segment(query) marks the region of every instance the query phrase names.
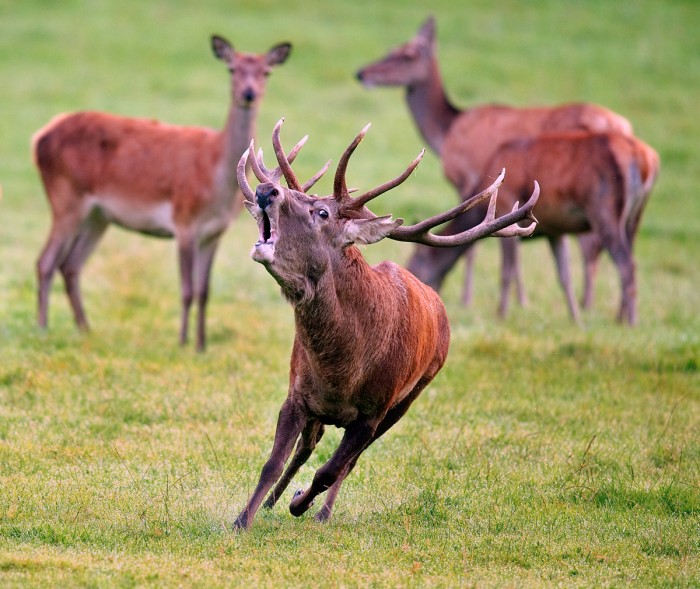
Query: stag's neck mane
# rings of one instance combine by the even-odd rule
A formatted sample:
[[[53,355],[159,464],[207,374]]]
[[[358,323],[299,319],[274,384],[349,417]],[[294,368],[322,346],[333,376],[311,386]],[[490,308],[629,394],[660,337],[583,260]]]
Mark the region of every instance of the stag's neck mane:
[[[433,57],[430,64],[429,74],[423,81],[409,85],[406,90],[406,98],[408,105],[423,138],[437,154],[441,155],[443,143],[449,129],[456,119],[462,112],[451,104],[445,91],[437,59]]]
[[[383,331],[376,329],[378,325],[387,325],[385,314],[396,310],[398,301],[393,300],[393,292],[405,292],[401,280],[386,279],[386,268],[391,272],[395,265],[386,262],[376,267],[369,266],[357,247],[351,245],[339,259],[334,260],[310,293],[305,298],[294,303],[297,336],[307,351],[319,361],[342,361],[357,356],[358,341],[360,349],[367,339],[384,337],[388,328]]]

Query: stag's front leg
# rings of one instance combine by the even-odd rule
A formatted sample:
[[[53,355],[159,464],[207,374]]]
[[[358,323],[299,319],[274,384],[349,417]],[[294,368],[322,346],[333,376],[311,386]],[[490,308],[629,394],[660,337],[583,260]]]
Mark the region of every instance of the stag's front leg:
[[[269,509],[273,507],[301,466],[307,461],[317,444],[323,436],[324,430],[324,426],[319,421],[313,420],[309,420],[303,430],[293,457],[284,473],[265,502],[264,507]]]
[[[373,440],[377,427],[376,421],[358,420],[348,426],[339,446],[329,461],[318,469],[309,488],[305,491],[295,496],[290,503],[290,511],[296,518],[308,510],[316,496],[332,487],[348,470],[354,463],[362,452]]]
[[[306,416],[301,408],[288,398],[283,405],[279,414],[273,447],[269,458],[263,467],[258,485],[246,506],[238,516],[233,525],[234,529],[245,529],[249,528],[256,513],[265,496],[279,478],[283,471],[284,465],[292,451],[294,445],[306,422]]]

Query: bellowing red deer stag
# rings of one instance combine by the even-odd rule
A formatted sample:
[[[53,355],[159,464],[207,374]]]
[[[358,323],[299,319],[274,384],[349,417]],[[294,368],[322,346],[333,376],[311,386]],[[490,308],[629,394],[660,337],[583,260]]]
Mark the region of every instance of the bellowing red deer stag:
[[[289,391],[279,415],[272,451],[250,500],[235,521],[234,528],[248,528],[268,491],[267,507],[273,506],[322,436],[326,424],[346,429],[341,443],[327,463],[317,471],[308,490],[294,495],[289,509],[295,517],[305,512],[318,494],[328,491],[327,499],[315,518],[320,521],[329,520],[339,488],[363,451],[395,424],[443,366],[449,346],[449,323],[439,296],[407,271],[388,261],[375,266],[368,265],[355,245],[375,243],[384,238],[443,246],[473,241],[491,234],[505,236],[531,234],[535,223],[524,229],[512,224],[529,217],[538,196],[538,187],[525,205],[495,219],[496,192],[503,175],[488,190],[453,209],[409,227],[401,227],[403,220],[375,216],[365,205],[374,198],[404,182],[419,162],[422,152],[400,176],[353,199],[348,192],[345,177],[350,156],[365,135],[367,126],[354,140],[339,159],[331,197],[306,194],[320,174],[302,186],[296,178],[279,140],[281,120],[272,133],[278,167],[271,171],[264,167],[261,155],[253,156],[253,144],[238,164],[239,180],[246,199],[245,204],[259,226],[259,239],[250,255],[275,278],[294,310],[296,331],[291,358]],[[485,201],[489,199],[488,214],[482,223],[461,234],[442,238],[429,233],[430,229]],[[249,159],[260,183],[254,193],[245,180],[245,165]],[[283,174],[290,188],[277,184]],[[284,467],[296,444],[296,450],[284,473]]]
[[[617,132],[632,136],[632,126],[624,117],[598,105],[589,103],[576,103],[547,107],[518,108],[500,105],[483,105],[461,110],[457,108],[449,101],[443,83],[437,59],[435,21],[431,16],[423,24],[413,39],[389,52],[385,57],[360,69],[356,76],[366,86],[404,86],[409,109],[423,138],[441,158],[445,175],[458,191],[460,198],[465,199],[488,184],[491,180],[483,175],[483,171],[499,146],[508,141],[530,137],[543,133],[579,130],[602,132]],[[440,256],[444,259],[466,252],[467,264],[463,300],[466,305],[471,301],[473,264],[475,245],[458,252],[441,252]],[[582,248],[584,256],[596,256],[591,259],[586,258],[586,283],[593,282],[592,274],[600,248]],[[519,278],[517,260],[504,260],[504,264],[514,265],[519,296],[523,303],[525,297]],[[482,210],[461,219],[463,226],[479,220]]]
[[[47,325],[49,292],[56,267],[60,270],[77,325],[87,330],[88,324],[82,303],[79,280],[82,267],[110,223],[147,235],[176,238],[178,248],[182,303],[180,344],[187,342],[190,305],[195,301],[198,307],[196,347],[201,351],[206,347],[205,314],[208,299],[211,266],[221,236],[242,206],[236,171],[237,163],[254,135],[256,117],[271,68],[285,62],[291,50],[290,43],[280,43],[261,55],[237,52],[222,36],[211,36],[214,55],[226,63],[231,73],[231,103],[225,127],[220,131],[199,127],[172,126],[151,120],[128,118],[100,112],[83,112],[59,115],[34,135],[32,149],[51,206],[52,222],[49,237],[38,261],[38,323],[44,329]]]

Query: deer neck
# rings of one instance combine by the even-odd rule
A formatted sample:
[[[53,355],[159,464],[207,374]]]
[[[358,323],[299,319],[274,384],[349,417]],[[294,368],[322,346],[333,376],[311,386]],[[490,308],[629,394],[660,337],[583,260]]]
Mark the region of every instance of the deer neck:
[[[341,363],[357,354],[355,349],[366,330],[362,329],[362,325],[371,319],[371,306],[367,302],[376,300],[371,291],[375,276],[357,248],[351,246],[339,260],[332,261],[327,269],[304,299],[294,304],[297,330],[297,336],[310,356],[317,365],[331,365]]]
[[[219,178],[220,187],[229,200],[231,205],[236,213],[240,210],[242,203],[242,195],[239,190],[237,175],[237,164],[250,143],[255,133],[255,125],[257,113],[257,108],[244,108],[232,106],[229,113],[226,125],[222,133],[222,154]]]
[[[448,101],[437,62],[434,57],[430,64],[428,76],[419,82],[408,85],[406,91],[406,101],[422,136],[427,143],[440,156],[443,144],[448,131],[454,121],[461,112]]]

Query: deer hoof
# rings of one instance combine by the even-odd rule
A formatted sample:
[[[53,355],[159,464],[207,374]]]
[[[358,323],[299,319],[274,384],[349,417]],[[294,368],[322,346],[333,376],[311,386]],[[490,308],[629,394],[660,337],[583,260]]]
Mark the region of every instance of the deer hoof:
[[[305,492],[301,489],[298,489],[294,494],[289,506],[290,512],[293,516],[298,517],[304,514],[313,504],[313,500],[305,504],[304,501]]]

